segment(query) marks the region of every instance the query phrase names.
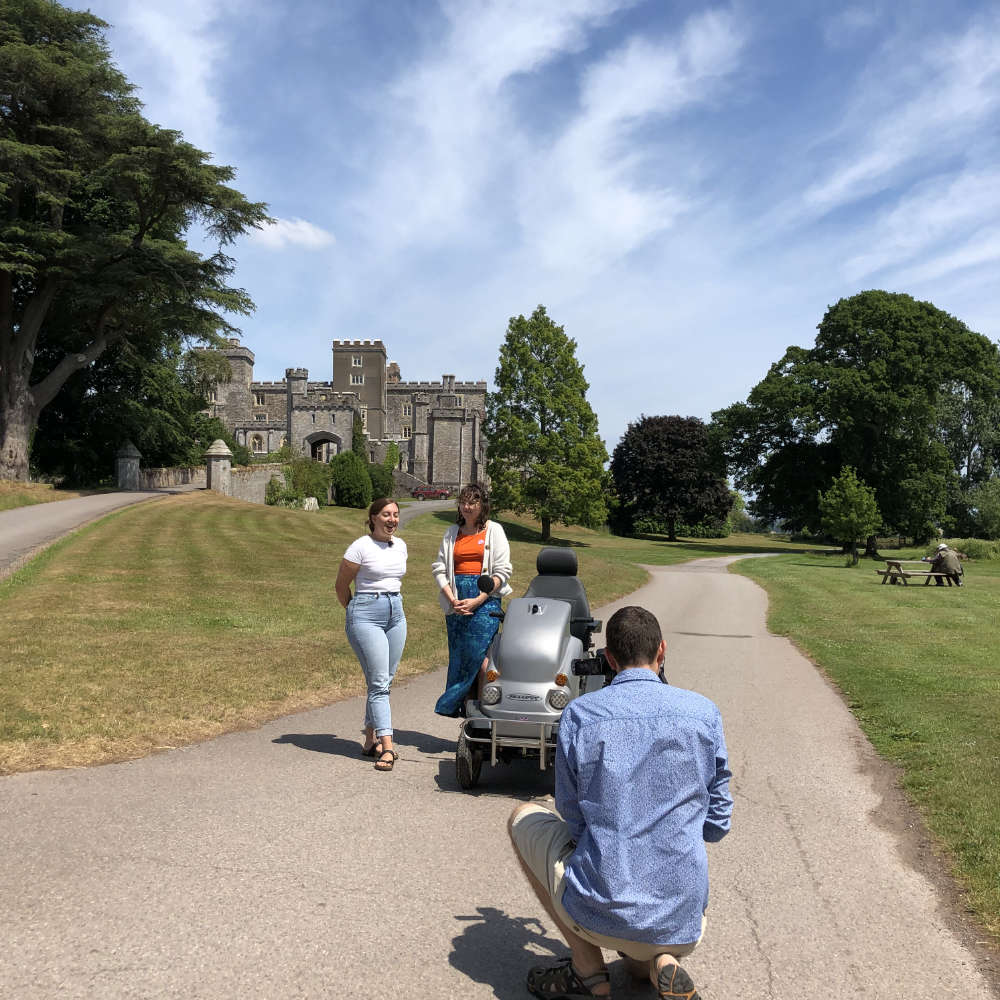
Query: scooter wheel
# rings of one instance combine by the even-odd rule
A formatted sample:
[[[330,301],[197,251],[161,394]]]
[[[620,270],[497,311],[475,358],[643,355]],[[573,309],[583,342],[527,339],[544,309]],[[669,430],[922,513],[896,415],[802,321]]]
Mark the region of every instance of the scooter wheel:
[[[463,730],[460,734],[456,751],[456,774],[459,785],[464,790],[471,790],[478,784],[480,776],[483,758],[482,751],[470,745]]]

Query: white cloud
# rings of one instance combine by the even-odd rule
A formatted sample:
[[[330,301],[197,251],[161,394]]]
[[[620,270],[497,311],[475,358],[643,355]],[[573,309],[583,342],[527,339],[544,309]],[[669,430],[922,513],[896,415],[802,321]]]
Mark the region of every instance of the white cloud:
[[[295,218],[291,219],[276,219],[274,223],[259,230],[251,230],[248,237],[252,242],[270,249],[283,249],[288,246],[296,246],[311,250],[319,250],[331,245],[335,242],[334,236],[325,230],[305,220]]]
[[[650,163],[640,155],[642,129],[655,119],[666,120],[686,110],[712,102],[738,65],[744,42],[733,16],[712,11],[692,18],[677,37],[659,43],[635,37],[589,69],[583,81],[580,112],[551,149],[540,156],[524,176],[518,212],[527,243],[543,265],[554,269],[569,267],[581,275],[600,269],[636,249],[654,235],[669,228],[681,214],[696,204],[696,195],[683,190],[684,177],[673,178],[671,186],[640,181],[643,170]],[[654,172],[661,178],[666,173],[662,168]]]
[[[168,5],[108,0],[101,6],[100,15],[112,24],[111,40],[114,48],[115,60],[130,79],[139,85],[139,96],[145,106],[146,117],[163,127],[180,130],[190,143],[216,153],[222,145],[220,103],[213,89],[213,78],[227,53],[226,26],[239,11],[243,0],[174,0]]]
[[[1000,33],[994,20],[973,24],[962,36],[937,38],[932,46],[924,39],[890,42],[873,62],[873,68],[859,83],[854,103],[843,125],[828,137],[826,152],[837,152],[837,167],[803,193],[801,203],[809,215],[820,215],[879,192],[905,179],[906,171],[927,169],[929,164],[940,163],[949,156],[965,154],[979,127],[1000,108]]]
[[[957,263],[966,257],[961,244],[969,238],[977,248],[971,254],[978,257],[982,246],[980,231],[985,222],[1000,221],[1000,170],[986,170],[937,177],[914,188],[889,211],[875,221],[866,237],[866,250],[850,259],[844,264],[844,273],[850,280],[857,280],[891,267],[898,268],[923,255],[941,256],[932,269],[939,270],[949,260]]]

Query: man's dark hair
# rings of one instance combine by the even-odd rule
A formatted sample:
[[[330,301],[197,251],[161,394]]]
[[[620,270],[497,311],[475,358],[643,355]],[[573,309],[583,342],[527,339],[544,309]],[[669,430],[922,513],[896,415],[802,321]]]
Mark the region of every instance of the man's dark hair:
[[[613,656],[621,668],[654,664],[662,637],[659,624],[655,616],[646,609],[636,606],[626,606],[614,613],[608,622],[605,632],[606,648]]]

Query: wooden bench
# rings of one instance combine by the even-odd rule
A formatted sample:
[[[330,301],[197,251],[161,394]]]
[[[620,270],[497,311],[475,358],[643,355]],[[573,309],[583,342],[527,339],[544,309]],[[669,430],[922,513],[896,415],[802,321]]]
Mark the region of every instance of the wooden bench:
[[[924,578],[924,586],[929,585],[932,578],[943,580],[948,580],[948,575],[944,573],[909,569],[903,569],[903,562],[912,563],[920,563],[924,561],[912,560],[890,560],[886,559],[887,566],[885,570],[877,569],[877,573],[882,576],[881,583],[899,584],[908,585],[908,578]]]

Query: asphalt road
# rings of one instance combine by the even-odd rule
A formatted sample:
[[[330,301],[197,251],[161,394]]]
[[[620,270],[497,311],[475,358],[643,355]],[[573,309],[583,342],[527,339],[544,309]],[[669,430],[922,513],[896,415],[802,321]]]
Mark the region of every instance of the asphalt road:
[[[527,967],[565,949],[520,877],[504,835],[504,822],[514,803],[549,792],[551,782],[528,763],[488,770],[475,794],[460,792],[453,772],[455,722],[431,714],[444,680],[441,670],[395,689],[392,699],[399,761],[393,774],[379,774],[358,754],[363,705],[357,698],[212,741],[120,765],[13,776],[0,780],[0,996],[15,998],[418,998],[523,998]],[[937,881],[899,794],[837,695],[787,641],[766,634],[766,596],[754,583],[725,571],[725,560],[705,560],[688,566],[654,569],[652,583],[627,599],[657,612],[668,640],[667,676],[714,699],[722,709],[733,766],[736,807],[732,834],[710,850],[712,890],[707,937],[686,963],[705,1000],[855,997],[916,1000],[994,999],[978,953]],[[612,967],[615,997],[650,997],[650,989],[628,983],[617,961]]]

